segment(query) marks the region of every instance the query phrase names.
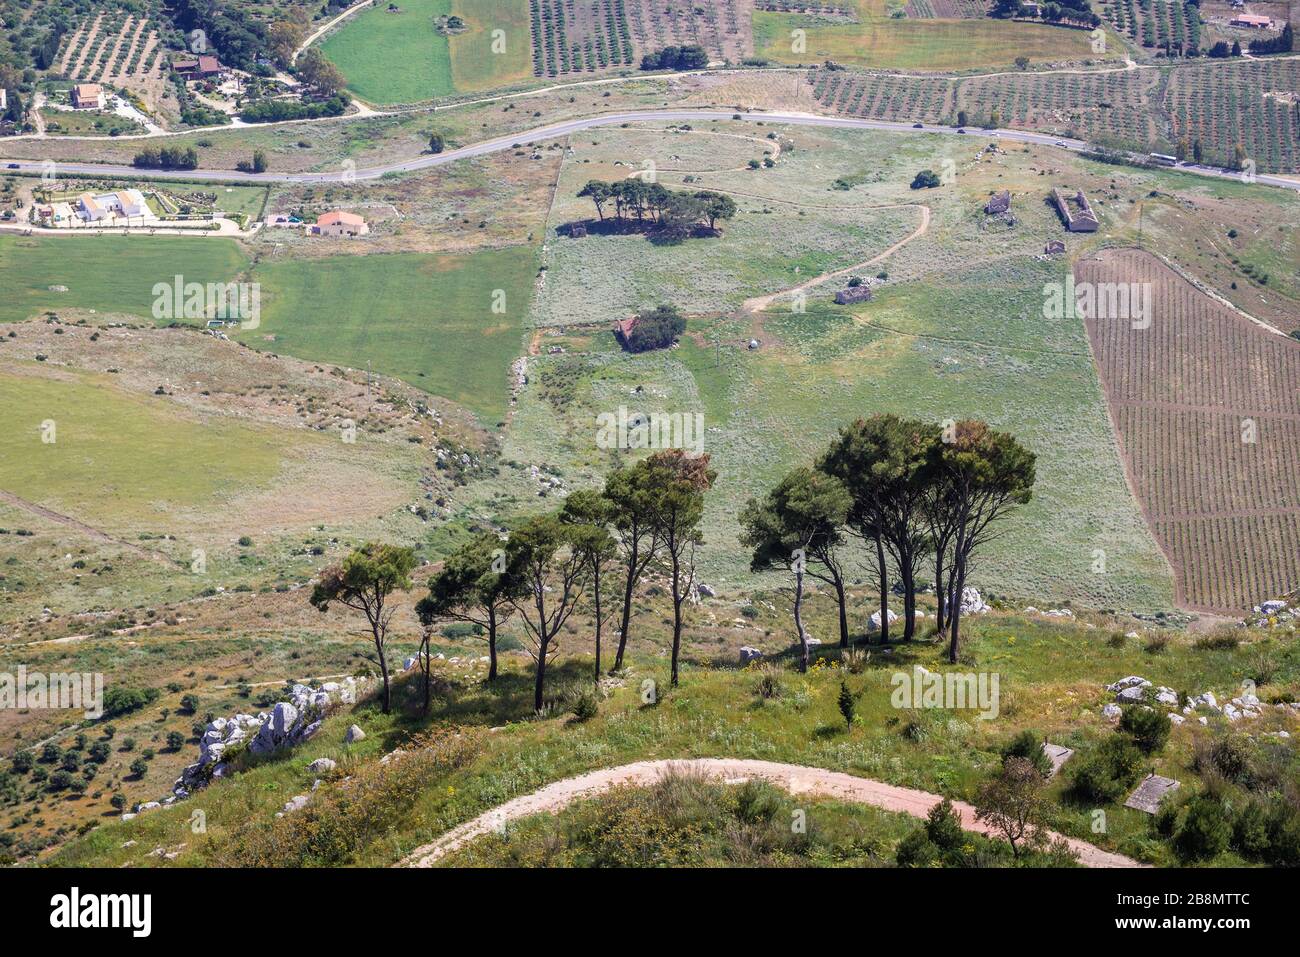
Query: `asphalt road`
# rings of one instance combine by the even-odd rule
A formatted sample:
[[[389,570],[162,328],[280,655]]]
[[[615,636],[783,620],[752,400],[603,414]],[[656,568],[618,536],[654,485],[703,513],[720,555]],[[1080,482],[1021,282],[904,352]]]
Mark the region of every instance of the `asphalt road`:
[[[403,161],[363,168],[301,173],[246,173],[233,170],[159,171],[124,165],[58,162],[54,174],[72,174],[169,177],[189,181],[236,183],[312,183],[374,180],[390,174],[416,171],[570,135],[589,129],[645,121],[690,122],[739,119],[743,121],[902,133],[925,132],[946,135],[961,135],[1058,147],[1077,152],[1091,148],[1084,141],[1019,130],[962,130],[955,128],[781,111],[740,113],[718,110],[665,109],[620,112],[564,121],[490,139],[437,154],[429,154]],[[1241,172],[1181,163],[1171,169],[1192,174],[1228,180],[1241,179]],[[1260,173],[1254,178],[1257,183],[1300,191],[1300,180]],[[48,161],[0,161],[7,169],[40,174]]]

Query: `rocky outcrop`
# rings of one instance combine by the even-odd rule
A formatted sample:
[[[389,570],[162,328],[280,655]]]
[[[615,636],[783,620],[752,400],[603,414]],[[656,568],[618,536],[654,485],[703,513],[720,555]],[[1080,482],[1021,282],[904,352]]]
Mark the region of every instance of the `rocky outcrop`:
[[[316,734],[326,713],[336,705],[356,703],[359,683],[366,679],[349,677],[340,682],[327,682],[316,688],[299,684],[293,686],[289,700],[279,702],[269,711],[255,715],[243,714],[217,718],[208,724],[200,738],[199,761],[186,767],[173,786],[174,798],[185,798],[214,779],[226,776],[230,770],[230,759],[244,750],[260,755],[269,754],[307,740]]]

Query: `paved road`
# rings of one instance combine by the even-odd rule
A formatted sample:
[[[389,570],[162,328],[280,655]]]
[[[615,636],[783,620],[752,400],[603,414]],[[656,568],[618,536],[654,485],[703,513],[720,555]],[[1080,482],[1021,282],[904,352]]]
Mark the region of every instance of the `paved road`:
[[[509,821],[558,810],[578,800],[592,797],[622,784],[649,786],[668,773],[699,774],[734,782],[756,778],[766,779],[794,795],[804,794],[823,796],[845,802],[862,803],[922,818],[943,799],[938,795],[830,770],[758,760],[703,758],[693,759],[646,761],[596,771],[553,783],[533,793],[512,800],[449,831],[435,841],[416,849],[400,863],[409,867],[427,867],[476,838],[501,829]],[[1136,861],[1080,840],[1047,832],[1051,840],[1061,836],[1077,855],[1081,864],[1088,867],[1143,867]],[[987,834],[994,833],[987,823],[976,820],[973,806],[959,801],[952,803],[964,829]]]
[[[408,160],[353,170],[297,173],[245,173],[232,170],[144,171],[131,166],[87,163],[57,163],[55,174],[76,174],[134,176],[144,173],[188,181],[258,183],[311,183],[374,180],[387,175],[433,168],[465,159],[559,138],[593,128],[648,121],[675,122],[740,119],[744,121],[900,133],[926,132],[1052,146],[1076,152],[1091,149],[1085,141],[1020,130],[961,130],[953,128],[784,111],[737,113],[721,110],[662,109],[620,112],[564,121],[490,139],[439,154],[429,154]],[[1181,163],[1173,169],[1197,175],[1232,180],[1242,178],[1239,172]],[[1300,179],[1260,173],[1255,179],[1257,183],[1300,191]],[[47,161],[0,161],[10,169],[41,174]]]

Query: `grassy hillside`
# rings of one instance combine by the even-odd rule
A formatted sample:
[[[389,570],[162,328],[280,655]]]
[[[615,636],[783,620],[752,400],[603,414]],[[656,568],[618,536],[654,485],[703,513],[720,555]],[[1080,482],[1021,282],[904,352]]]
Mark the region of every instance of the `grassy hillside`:
[[[499,421],[506,412],[509,364],[521,351],[521,335],[536,266],[536,250],[529,245],[460,255],[430,256],[411,254],[353,256],[259,264],[253,277],[262,284],[263,317],[259,329],[239,332],[248,344],[307,359],[338,364],[396,377],[433,394],[445,396],[478,413],[487,424]],[[495,302],[504,311],[493,312]]]
[[[230,240],[212,238],[116,236],[22,237],[0,234],[0,285],[6,292],[0,299],[0,322],[20,321],[47,311],[78,309],[113,315],[127,315],[152,320],[153,284],[173,282],[174,275],[183,275],[186,282],[232,282],[248,262],[239,245]]]

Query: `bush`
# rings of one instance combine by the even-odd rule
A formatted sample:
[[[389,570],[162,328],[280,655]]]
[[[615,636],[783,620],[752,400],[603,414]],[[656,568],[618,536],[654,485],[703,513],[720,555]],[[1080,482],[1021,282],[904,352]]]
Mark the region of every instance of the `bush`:
[[[1005,765],[1009,758],[1021,758],[1028,762],[1042,777],[1047,778],[1052,771],[1052,763],[1043,750],[1041,738],[1037,733],[1026,729],[1001,748],[1001,756]]]
[[[138,689],[114,687],[104,691],[103,701],[104,717],[115,717],[135,711],[157,700],[160,694],[157,688]]]
[[[669,347],[677,337],[686,330],[686,321],[677,308],[670,304],[663,304],[652,310],[643,310],[637,314],[636,321],[624,344],[630,352],[641,352]]]
[[[941,185],[941,181],[938,175],[931,170],[927,169],[918,172],[911,183],[910,188],[915,190],[925,188],[935,188]]]
[[[571,693],[569,710],[576,722],[582,723],[596,716],[599,712],[599,699],[595,691],[589,688],[584,688]]]
[[[780,677],[779,669],[775,666],[769,664],[759,667],[759,677],[753,688],[754,695],[763,700],[773,700],[781,698],[784,691],[784,687]]]
[[[1219,799],[1204,792],[1191,799],[1186,806],[1174,837],[1174,848],[1180,857],[1188,861],[1211,859],[1227,849],[1232,833],[1231,823],[1223,804]]]
[[[403,747],[404,755],[385,764],[374,763],[354,770],[346,786],[326,784],[316,791],[307,807],[286,818],[251,820],[234,830],[225,842],[203,845],[212,865],[226,867],[272,867],[336,866],[350,863],[376,841],[384,839],[410,818],[419,799],[427,793],[429,780],[437,780],[472,760],[479,753],[482,737],[474,728],[444,728],[419,736]]]
[[[919,828],[899,842],[895,853],[896,861],[900,867],[924,867],[931,866],[937,862],[939,855],[939,850],[928,837],[925,828]]]
[[[1127,736],[1116,734],[1105,739],[1091,754],[1080,760],[1073,761],[1072,788],[1080,797],[1100,803],[1113,803],[1123,796],[1136,782],[1145,767],[1145,760],[1142,753]]]
[[[1192,766],[1199,774],[1216,773],[1232,783],[1245,784],[1249,781],[1251,752],[1249,743],[1243,736],[1233,733],[1208,740],[1199,736],[1195,742]]]
[[[1124,708],[1119,724],[1120,731],[1130,736],[1138,747],[1146,754],[1154,754],[1162,750],[1170,735],[1172,724],[1165,712],[1156,709],[1140,706]]]
[[[944,799],[933,807],[927,815],[924,830],[927,838],[939,851],[949,852],[959,850],[966,841],[959,817],[948,798]]]

